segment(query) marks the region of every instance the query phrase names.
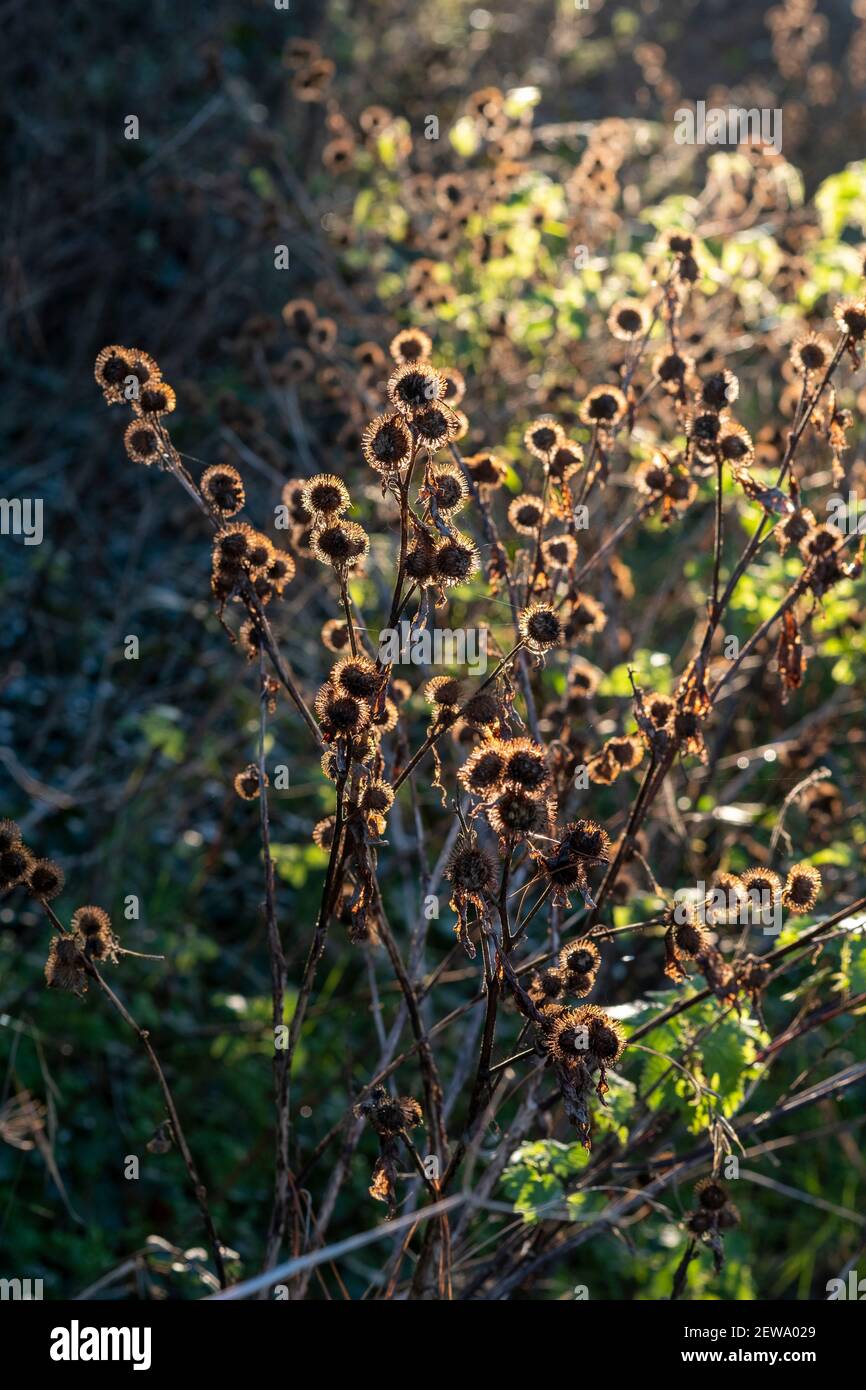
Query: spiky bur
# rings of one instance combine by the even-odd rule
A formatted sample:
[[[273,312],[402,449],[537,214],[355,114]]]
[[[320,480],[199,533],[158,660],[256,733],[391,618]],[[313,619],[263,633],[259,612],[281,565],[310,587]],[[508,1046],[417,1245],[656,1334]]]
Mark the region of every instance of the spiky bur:
[[[725,1257],[723,1235],[739,1226],[741,1219],[739,1210],[731,1200],[724,1182],[712,1175],[698,1181],[694,1189],[696,1205],[686,1218],[685,1225],[689,1234],[693,1239],[710,1248],[712,1253],[715,1273],[721,1273]]]
[[[444,875],[452,885],[453,891],[449,905],[457,915],[455,933],[470,958],[474,958],[476,952],[471,937],[472,920],[469,909],[474,909],[477,921],[484,927],[491,919],[491,897],[495,889],[496,875],[494,862],[488,853],[480,846],[477,835],[471,830],[459,832]]]
[[[591,1097],[594,1093],[602,1104],[608,1088],[606,1072],[616,1066],[622,1055],[626,1044],[622,1027],[611,1015],[595,1005],[580,1005],[576,1008],[558,1008],[555,1002],[543,1010],[543,1022],[539,1027],[539,1044],[555,1071],[566,1114],[578,1133],[579,1138],[588,1150],[591,1146]]]
[[[377,1086],[353,1108],[355,1115],[366,1120],[377,1134],[379,1141],[379,1155],[373,1168],[369,1190],[371,1197],[388,1205],[388,1219],[393,1219],[397,1211],[397,1186],[400,1156],[400,1139],[407,1139],[408,1131],[420,1125],[423,1117],[420,1105],[411,1097],[393,1097],[381,1086]]]
[[[243,800],[249,801],[257,799],[261,793],[261,785],[260,770],[257,764],[250,763],[246,767],[236,774],[233,783],[236,794]]]
[[[120,952],[120,945],[113,931],[109,914],[99,906],[87,905],[76,910],[71,919],[70,927],[78,950],[89,960],[95,963],[108,962],[116,965]]]

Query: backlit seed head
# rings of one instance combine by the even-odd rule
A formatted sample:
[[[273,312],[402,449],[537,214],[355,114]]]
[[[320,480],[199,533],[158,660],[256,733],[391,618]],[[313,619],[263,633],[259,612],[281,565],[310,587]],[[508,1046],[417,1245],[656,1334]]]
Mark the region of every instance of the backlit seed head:
[[[527,448],[534,456],[544,460],[548,459],[556,448],[564,442],[564,432],[560,424],[551,416],[546,415],[537,419],[530,424],[524,434],[524,442]]]
[[[526,791],[537,795],[549,785],[550,776],[545,749],[531,739],[525,737],[503,742],[498,746],[504,757],[503,780],[506,784],[519,787]]]
[[[354,567],[365,556],[369,548],[369,538],[361,526],[356,523],[342,519],[313,530],[311,537],[311,548],[315,557],[324,563],[329,563],[339,570]]]
[[[162,447],[159,435],[155,427],[144,419],[136,418],[127,427],[124,434],[124,444],[128,457],[133,461],[150,466],[162,458]]]
[[[530,834],[547,833],[550,822],[549,808],[544,800],[520,787],[512,786],[504,790],[488,807],[486,813],[492,827],[502,838],[521,837]]]
[[[493,453],[485,450],[474,455],[464,457],[463,462],[467,471],[474,482],[483,492],[500,488],[503,484],[507,473],[507,465]]]
[[[611,385],[594,387],[583,400],[579,409],[579,418],[584,425],[612,429],[620,423],[626,411],[626,400],[621,390]]]
[[[155,381],[147,384],[139,389],[138,397],[132,400],[133,409],[136,415],[153,418],[159,418],[173,412],[176,406],[176,398],[174,390],[166,383],[162,381]]]
[[[0,889],[7,889],[16,885],[25,879],[33,862],[33,857],[29,850],[20,841],[10,845],[0,852]]]
[[[550,604],[539,602],[531,605],[521,613],[519,620],[519,631],[529,649],[536,653],[543,653],[557,646],[562,642],[563,634],[562,624],[557,612]]]
[[[739,393],[739,384],[735,375],[727,369],[715,372],[706,379],[701,388],[701,401],[704,406],[713,411],[720,412],[735,401]]]
[[[576,940],[562,948],[559,957],[559,968],[565,975],[594,975],[600,967],[600,953],[594,943],[588,938]]]
[[[434,403],[415,410],[412,416],[412,426],[421,443],[432,451],[440,448],[456,436],[456,414],[446,405]]]
[[[479,728],[488,728],[496,724],[502,716],[503,711],[500,701],[491,690],[482,690],[468,699],[462,709],[462,716],[465,721]]]
[[[367,425],[362,436],[361,447],[366,461],[374,469],[384,474],[399,471],[409,459],[412,446],[411,434],[403,417],[398,414],[379,415]]]
[[[377,694],[382,682],[382,674],[373,661],[363,655],[346,657],[334,666],[330,679],[334,685],[350,695],[369,701]]]
[[[449,860],[445,873],[446,878],[453,884],[456,892],[480,895],[493,891],[496,880],[495,866],[492,859],[478,844],[474,835],[461,832],[458,836],[454,850]]]
[[[259,768],[256,764],[250,763],[242,770],[236,774],[233,784],[235,792],[241,799],[249,801],[257,799],[260,795],[261,789],[260,773]]]
[[[425,686],[424,695],[427,702],[437,706],[457,709],[461,703],[463,695],[463,684],[455,677],[443,675],[430,679]]]
[[[359,804],[362,810],[384,816],[392,806],[394,799],[394,791],[390,784],[380,779],[374,779],[366,782],[361,792]]]
[[[406,363],[397,369],[388,382],[388,394],[396,409],[405,415],[413,416],[416,411],[422,411],[443,400],[444,392],[444,383],[439,371],[424,363]]]
[[[795,866],[789,871],[782,894],[782,904],[794,914],[804,914],[812,911],[817,901],[822,882],[820,872],[807,862]]]
[[[336,653],[344,652],[350,648],[350,639],[348,627],[345,621],[340,619],[329,619],[323,626],[320,639],[327,650]]]
[[[101,350],[97,356],[94,369],[95,380],[102,390],[107,403],[114,404],[123,402],[125,398],[123,389],[126,379],[130,374],[130,362],[128,350],[116,345],[109,345]]]
[[[348,491],[341,479],[332,474],[321,474],[313,477],[304,484],[302,492],[302,502],[305,509],[318,522],[331,520],[346,511],[351,503]]]
[[[551,1056],[559,1063],[572,1066],[581,1061],[599,1067],[613,1067],[621,1056],[625,1045],[624,1033],[617,1021],[595,1005],[581,1005],[558,1016],[549,1033],[548,1044]]]
[[[479,567],[478,551],[472,539],[460,533],[456,533],[452,536],[444,539],[436,549],[435,558],[435,577],[437,582],[445,586],[456,585],[465,582],[475,574]]]
[[[462,507],[468,495],[468,487],[462,473],[456,465],[447,462],[436,464],[429,469],[427,477],[426,487],[431,499],[440,513],[448,515]]]
[[[640,301],[633,299],[624,299],[617,302],[612,308],[607,319],[607,326],[613,337],[620,341],[629,342],[641,337],[646,331],[649,320],[645,306]]]
[[[460,769],[457,775],[459,781],[466,791],[483,797],[500,790],[506,761],[501,745],[483,745],[475,749]]]
[[[834,308],[834,316],[840,331],[848,335],[853,341],[858,342],[866,338],[866,300],[847,300],[838,303]]]
[[[63,872],[57,864],[48,859],[37,859],[31,863],[26,880],[28,891],[30,895],[44,902],[50,901],[59,895],[63,888],[65,880]]]
[[[572,567],[577,559],[578,549],[577,544],[571,535],[565,533],[549,538],[542,543],[542,556],[546,566],[549,570],[566,569]]]
[[[315,710],[329,737],[352,736],[356,734],[370,722],[370,708],[368,702],[337,689],[329,681],[319,691],[315,701]]]
[[[81,959],[78,945],[72,936],[54,936],[51,940],[45,967],[45,977],[48,988],[53,988],[83,996],[87,989],[87,979]]]
[[[312,514],[303,502],[303,494],[306,484],[305,480],[298,479],[289,481],[283,486],[281,496],[282,503],[287,508],[292,521],[298,526],[308,527],[313,519]]]
[[[584,461],[584,453],[581,443],[565,438],[553,451],[550,457],[549,468],[550,477],[557,483],[564,483],[576,474],[582,466]]]
[[[0,819],[0,854],[12,848],[21,844],[22,839],[21,830],[17,823],[9,818]]]
[[[508,508],[508,519],[513,528],[521,534],[528,535],[535,535],[544,515],[544,507],[541,498],[530,494],[523,494],[513,499]]]
[[[790,360],[797,371],[804,376],[824,371],[832,357],[833,349],[827,338],[820,334],[812,333],[797,340],[791,349]]]
[[[232,466],[225,463],[209,466],[203,473],[200,480],[200,491],[208,503],[225,517],[235,516],[243,507],[245,502],[245,492],[241,474]]]
[[[334,832],[336,825],[336,819],[334,815],[330,815],[317,822],[312,831],[312,838],[315,845],[322,850],[329,850],[333,843]]]
[[[394,361],[400,365],[426,361],[431,355],[433,348],[433,343],[429,336],[420,329],[410,328],[401,331],[394,337],[389,345],[389,350]]]

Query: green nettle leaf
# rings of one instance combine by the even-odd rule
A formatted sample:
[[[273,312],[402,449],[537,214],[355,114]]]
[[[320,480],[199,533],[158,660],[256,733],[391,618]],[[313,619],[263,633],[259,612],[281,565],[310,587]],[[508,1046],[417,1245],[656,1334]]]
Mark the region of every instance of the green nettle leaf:
[[[535,1220],[555,1207],[579,1205],[580,1194],[567,1194],[567,1185],[589,1161],[589,1155],[581,1143],[567,1144],[552,1140],[542,1140],[525,1144],[515,1151],[504,1170],[500,1182],[507,1196],[514,1202],[515,1210],[529,1220]]]
[[[725,1011],[717,1001],[708,1000],[654,1029],[643,1040],[648,1052],[642,1054],[637,1090],[652,1110],[670,1109],[680,1114],[693,1134],[702,1133],[715,1112],[731,1118],[743,1102],[748,1084],[757,1074],[756,1053],[768,1038],[756,1020],[748,1016],[739,1017],[734,1010]],[[651,1018],[654,1011],[666,1006],[661,1002],[629,1022],[634,1026]],[[676,1057],[691,1075],[670,1063],[669,1057]],[[681,996],[666,995],[667,1003],[678,1002]]]

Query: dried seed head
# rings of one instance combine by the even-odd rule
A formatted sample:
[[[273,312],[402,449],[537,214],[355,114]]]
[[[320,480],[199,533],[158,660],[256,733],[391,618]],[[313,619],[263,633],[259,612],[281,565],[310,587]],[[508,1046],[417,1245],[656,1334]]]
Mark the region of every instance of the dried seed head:
[[[150,466],[162,458],[162,447],[159,435],[154,425],[143,419],[137,418],[128,425],[124,434],[124,444],[128,457],[133,461]]]
[[[550,776],[545,749],[531,739],[525,737],[508,741],[497,746],[504,756],[503,780],[507,785],[519,787],[528,792],[537,795],[549,785]]]
[[[8,889],[22,882],[26,877],[34,861],[31,852],[19,841],[9,845],[6,849],[0,850],[0,890]]]
[[[579,418],[584,425],[612,429],[620,423],[626,411],[626,398],[616,386],[598,386],[590,391],[581,404],[579,410]]]
[[[480,896],[493,891],[496,879],[495,866],[492,859],[478,844],[474,835],[461,832],[458,836],[456,844],[446,868],[446,877],[453,885],[456,893],[476,895]]]
[[[12,848],[21,844],[22,840],[21,830],[17,823],[9,818],[0,819],[0,854]]]
[[[556,610],[552,605],[542,602],[532,604],[519,615],[519,631],[531,651],[541,654],[561,644],[563,637],[562,623]]]
[[[241,799],[249,801],[257,799],[260,795],[261,787],[259,767],[251,762],[242,770],[236,774],[233,783],[235,792]]]
[[[87,991],[87,980],[80,957],[78,945],[72,936],[54,936],[51,940],[45,967],[45,979],[48,987],[70,992],[81,996]]]
[[[463,685],[457,678],[443,675],[435,677],[428,681],[424,690],[424,698],[430,703],[436,706],[456,709],[461,704],[463,693]]]
[[[820,872],[807,862],[795,866],[789,871],[782,893],[782,904],[794,914],[806,914],[813,910],[820,892],[822,882]]]
[[[544,515],[544,506],[541,498],[530,494],[524,494],[513,499],[508,508],[508,519],[513,528],[521,534],[534,536],[542,522]]]
[[[27,876],[27,887],[30,895],[44,902],[50,901],[59,895],[63,889],[65,878],[63,872],[57,864],[48,859],[37,859],[31,863]]]
[[[620,341],[630,342],[640,337],[646,332],[649,320],[645,306],[640,301],[633,299],[623,299],[614,304],[607,318],[607,325],[613,337]]]
[[[704,1209],[713,1212],[721,1210],[728,1203],[728,1193],[722,1182],[713,1177],[705,1177],[696,1184],[694,1190],[696,1198]]]
[[[331,564],[337,571],[353,567],[365,556],[369,548],[369,538],[363,528],[354,522],[341,519],[313,531],[311,538],[311,548],[314,556],[322,562]]]
[[[316,713],[322,724],[327,737],[353,736],[358,733],[370,722],[370,708],[368,702],[339,690],[328,681],[318,692],[315,702]]]
[[[562,948],[559,957],[559,968],[565,975],[594,975],[600,967],[601,960],[599,950],[589,938],[583,938],[575,941]]]
[[[200,491],[208,503],[225,517],[235,516],[243,507],[245,502],[245,492],[240,473],[233,466],[226,464],[217,464],[206,469],[200,478]]]
[[[811,333],[795,342],[790,353],[790,360],[797,371],[804,376],[823,371],[829,364],[833,351],[831,344],[822,334]]]
[[[176,406],[176,398],[175,393],[169,385],[162,381],[154,381],[140,387],[137,397],[133,398],[132,402],[134,413],[154,419],[159,418],[174,411]]]
[[[466,581],[474,575],[479,567],[478,551],[472,540],[461,533],[456,534],[443,540],[435,551],[435,577],[438,583],[448,586],[459,584]]]
[[[484,451],[471,456],[464,457],[463,464],[473,481],[483,492],[500,488],[503,484],[508,471],[506,464],[493,453]]]
[[[459,509],[466,501],[468,494],[467,484],[460,470],[453,463],[437,463],[428,470],[427,481],[427,491],[440,513],[449,514]]]
[[[487,809],[487,817],[496,833],[505,838],[523,836],[536,833],[546,833],[549,828],[550,818],[549,809],[543,799],[517,786],[506,788]]]
[[[388,394],[396,409],[405,415],[413,416],[416,411],[422,411],[443,400],[444,392],[444,383],[440,373],[426,363],[406,363],[398,368],[388,382]]]
[[[365,428],[361,443],[362,450],[367,463],[376,470],[384,474],[395,472],[404,466],[411,454],[412,441],[410,432],[402,416],[398,414],[379,415]]]
[[[330,850],[333,843],[333,837],[336,824],[336,816],[330,815],[317,822],[312,831],[312,838],[315,845],[322,850]]]
[[[546,415],[537,419],[530,424],[524,435],[524,442],[528,450],[536,457],[546,460],[564,440],[564,432],[558,422],[552,416]]]
[[[846,300],[836,304],[833,313],[840,331],[848,335],[853,341],[858,342],[866,338],[866,300]]]
[[[501,745],[484,745],[474,750],[457,774],[458,779],[466,791],[482,797],[500,789],[505,765],[505,757]]]
[[[401,331],[394,337],[389,345],[389,350],[395,362],[400,365],[425,361],[432,355],[433,345],[432,341],[426,333],[419,329],[410,328]]]
[[[344,483],[335,475],[321,474],[308,480],[304,485],[302,492],[302,502],[306,511],[319,522],[331,520],[346,511],[350,504],[349,493]]]
[[[345,657],[334,666],[330,678],[334,686],[351,695],[369,701],[376,695],[382,683],[383,676],[373,661],[361,655]]]

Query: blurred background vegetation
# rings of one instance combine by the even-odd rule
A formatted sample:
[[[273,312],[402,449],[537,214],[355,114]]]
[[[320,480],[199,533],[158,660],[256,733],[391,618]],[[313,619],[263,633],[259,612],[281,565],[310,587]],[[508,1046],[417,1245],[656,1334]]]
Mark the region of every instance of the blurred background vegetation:
[[[261,1258],[272,1176],[270,1001],[257,811],[234,796],[231,778],[256,752],[256,676],[228,644],[208,599],[209,557],[200,522],[179,489],[126,459],[117,420],[104,409],[92,378],[93,357],[109,341],[152,352],[179,394],[172,436],[192,460],[232,459],[243,470],[254,521],[271,514],[284,480],[323,468],[348,476],[374,524],[378,497],[356,447],[376,381],[361,380],[353,349],[416,322],[435,337],[437,357],[465,373],[472,447],[500,446],[519,479],[524,424],[544,408],[571,425],[581,394],[617,364],[598,327],[616,298],[650,289],[653,265],[645,250],[657,230],[684,222],[702,235],[701,365],[733,356],[742,387],[738,413],[773,463],[792,387],[778,366],[802,322],[822,323],[837,297],[859,287],[866,230],[866,4],[732,5],[711,0],[650,0],[634,5],[531,0],[485,8],[462,0],[301,3],[87,4],[69,0],[47,44],[38,8],[12,3],[4,11],[5,188],[1,422],[4,495],[45,499],[45,543],[0,542],[0,813],[18,819],[37,852],[58,858],[68,878],[58,911],[100,902],[132,950],[165,953],[169,964],[126,960],[118,985],[141,1024],[154,1030],[225,1237],[248,1274]],[[117,1269],[106,1293],[194,1297],[202,1292],[201,1234],[179,1156],[145,1149],[163,1114],[146,1062],[93,993],[84,1001],[44,991],[44,921],[19,895],[0,900],[0,1275],[44,1277],[47,1297],[71,1296]],[[866,625],[853,584],[834,590],[815,629],[824,645],[785,711],[760,671],[713,755],[713,785],[698,766],[684,779],[678,804],[702,817],[694,841],[660,844],[654,865],[672,885],[724,856],[735,871],[768,839],[785,793],[811,769],[826,766],[825,795],[787,820],[798,854],[822,866],[831,903],[844,904],[862,885]],[[859,1247],[865,1174],[859,1129],[806,1139],[861,1112],[863,1094],[790,1118],[785,1133],[805,1135],[762,1171],[816,1201],[741,1184],[742,1222],[720,1280],[701,1265],[692,1288],[710,1298],[815,1298]],[[645,606],[642,623],[611,622],[587,654],[608,673],[598,695],[614,728],[628,705],[627,661],[662,689],[680,667],[708,570],[705,510],[676,537],[654,522],[623,554]],[[327,955],[295,1084],[296,1143],[303,1154],[338,1120],[370,1063],[356,1015],[371,1008],[366,962],[340,942]],[[280,908],[297,976],[316,913],[324,854],[308,842],[311,825],[331,809],[329,790],[287,711],[274,720],[269,758],[292,768],[274,820]],[[679,1256],[687,1194],[641,1226],[639,1260],[620,1240],[597,1242],[530,1292],[555,1299],[586,1282],[593,1297],[665,1297]],[[758,171],[744,153],[674,146],[672,112],[692,101],[783,110],[783,158]],[[316,565],[306,560],[278,615],[296,671],[309,689],[325,676],[314,634],[337,609]],[[579,1170],[585,1155],[560,1134],[523,1146],[499,1191],[528,1219]],[[860,1021],[848,1017],[791,1047],[766,1093],[749,1093],[750,1111],[768,1107],[803,1074],[866,1057]],[[862,938],[802,972],[766,1019],[772,1033],[814,996],[866,989]],[[737,590],[732,629],[744,638],[780,601],[789,562],[770,556]],[[339,330],[310,363],[294,356],[279,310],[301,295]],[[742,1029],[713,1069],[731,1114],[744,1103],[759,1038]],[[335,1239],[379,1218],[366,1197],[369,1163],[359,1156],[330,1228]],[[316,42],[334,66],[308,88],[284,51],[292,37]],[[15,1129],[15,1098],[28,1090],[45,1110],[41,1142]],[[504,93],[502,128],[484,129],[470,96],[489,85]],[[854,395],[848,486],[860,483],[863,399]],[[604,995],[612,1004],[635,993],[622,960],[611,966]],[[608,152],[613,188],[580,163],[591,141]],[[355,1297],[374,1273],[361,1256],[341,1268]],[[689,1092],[671,1085],[659,1102],[693,1122]],[[356,597],[373,605],[385,582],[374,562]],[[442,988],[442,1013],[465,998],[466,972]],[[469,180],[473,197],[449,208],[447,175]],[[663,991],[661,959],[642,968],[641,989]],[[623,807],[618,788],[599,796],[599,819]],[[795,731],[771,758],[736,758]],[[443,913],[432,942],[447,951],[452,921]],[[124,1180],[125,1155],[141,1156],[141,1181]],[[424,258],[436,263],[422,292],[413,269]],[[140,660],[124,661],[123,639],[140,636]],[[557,667],[544,674],[551,701],[563,690]],[[290,270],[275,270],[274,247],[289,248]],[[385,870],[397,918],[402,885]],[[140,899],[139,920],[123,919],[128,896]],[[139,139],[123,138],[128,115],[139,117]],[[626,1095],[609,1122],[628,1124]]]

